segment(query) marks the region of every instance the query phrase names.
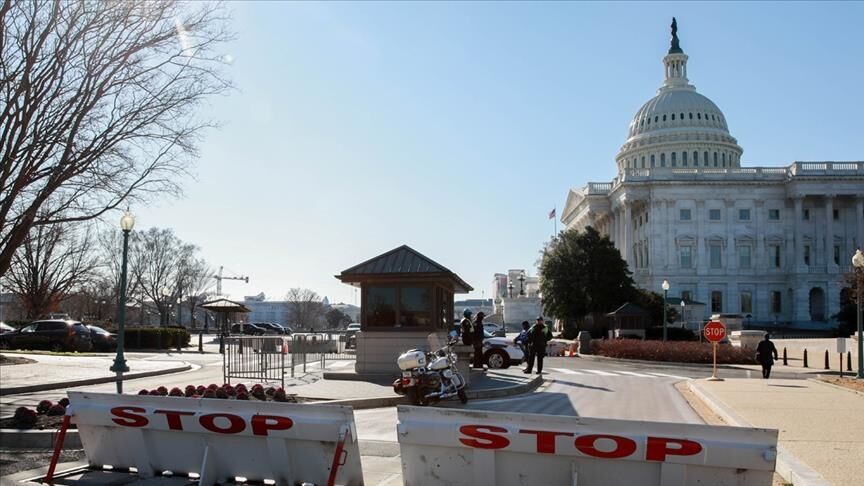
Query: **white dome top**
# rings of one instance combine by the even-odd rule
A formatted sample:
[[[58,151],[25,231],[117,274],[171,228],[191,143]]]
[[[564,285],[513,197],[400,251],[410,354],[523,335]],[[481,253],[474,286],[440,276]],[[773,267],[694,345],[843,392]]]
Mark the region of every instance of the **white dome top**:
[[[628,139],[622,146],[616,159],[620,173],[627,169],[675,168],[682,167],[714,167],[719,168],[740,167],[740,157],[743,151],[729,131],[725,117],[720,109],[708,98],[698,93],[687,79],[687,56],[680,47],[677,35],[677,23],[673,20],[672,45],[663,60],[665,67],[665,79],[657,94],[642,106],[629,124]]]

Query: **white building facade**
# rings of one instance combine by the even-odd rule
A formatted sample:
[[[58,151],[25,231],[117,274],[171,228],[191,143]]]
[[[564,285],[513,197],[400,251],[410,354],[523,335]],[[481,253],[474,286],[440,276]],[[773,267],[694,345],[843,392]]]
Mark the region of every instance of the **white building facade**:
[[[750,316],[750,322],[816,328],[832,328],[831,317],[841,309],[842,275],[850,269],[851,256],[864,242],[864,162],[795,162],[786,167],[741,167],[742,149],[730,132],[721,109],[688,83],[687,57],[679,45],[674,21],[672,45],[664,59],[665,79],[656,96],[643,105],[630,123],[628,137],[616,158],[618,175],[612,182],[594,183],[570,191],[561,219],[569,230],[592,226],[612,240],[628,264],[639,287],[660,292],[662,280],[671,282],[670,294],[707,303],[703,320],[716,313],[735,313]]]

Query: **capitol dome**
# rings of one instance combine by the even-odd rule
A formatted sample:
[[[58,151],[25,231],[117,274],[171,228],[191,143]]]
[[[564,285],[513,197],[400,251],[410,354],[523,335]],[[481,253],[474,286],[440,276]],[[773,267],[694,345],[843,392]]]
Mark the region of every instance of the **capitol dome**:
[[[697,92],[687,79],[687,56],[680,47],[677,35],[677,23],[673,18],[671,46],[664,62],[666,77],[656,96],[645,103],[630,122],[627,141],[623,144],[616,159],[620,175],[626,169],[636,169],[698,167],[727,168],[740,166],[740,157],[743,151],[729,132],[725,117],[720,109],[708,98]]]

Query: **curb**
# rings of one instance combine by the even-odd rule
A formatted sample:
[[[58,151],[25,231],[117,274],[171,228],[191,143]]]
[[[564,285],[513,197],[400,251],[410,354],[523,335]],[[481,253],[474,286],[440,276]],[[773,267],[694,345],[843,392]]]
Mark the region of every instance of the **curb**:
[[[534,390],[540,386],[543,382],[542,376],[533,376],[530,381],[517,385],[471,391],[469,387],[467,393],[469,400],[474,400],[505,397],[526,393]],[[385,396],[381,397],[376,397],[353,399],[327,400],[320,404],[334,405],[351,406],[356,410],[375,408],[380,408],[407,404],[407,398],[403,396]],[[299,395],[298,398],[307,398]]]
[[[8,429],[0,429],[0,443],[2,443],[4,448],[17,449],[44,449],[49,450],[53,449],[58,430],[30,430]],[[80,449],[83,447],[81,443],[79,434],[77,429],[71,429],[67,431],[64,441],[64,449]]]
[[[789,482],[797,486],[830,486],[829,482],[824,479],[820,474],[804,463],[800,461],[778,444],[775,472]],[[716,413],[733,426],[746,427],[754,427],[721,401],[712,395],[695,380],[691,380],[686,383],[689,389]]]
[[[0,477],[0,485],[28,483],[26,484],[37,484],[39,480],[43,479],[47,473],[48,465]],[[67,462],[58,464],[57,469],[55,473],[55,477],[60,477],[71,472],[85,468],[89,465],[85,459],[81,461]]]
[[[61,382],[15,387],[5,387],[0,390],[0,396],[28,393],[69,388],[90,385],[117,382],[118,378],[115,376],[104,377]],[[138,373],[134,373],[124,374],[123,381],[141,378],[164,375],[187,371],[193,368],[187,361],[185,365],[177,367]]]
[[[613,358],[603,356],[579,354],[578,357],[597,361],[610,361],[634,364],[647,364],[655,366],[703,368],[708,369],[712,368],[712,364],[694,363],[664,362],[660,361],[636,360],[631,359]],[[759,366],[758,364],[751,365],[718,364],[717,369],[731,369],[740,370],[759,371],[759,369],[753,369],[746,366]],[[804,375],[818,375],[820,370],[815,370],[812,372],[789,372]],[[775,366],[773,371],[784,371],[779,367]]]
[[[828,386],[837,389],[856,394],[864,397],[864,392],[859,391],[849,388],[833,384],[834,383],[829,383],[818,378],[808,378],[807,380],[818,384]]]

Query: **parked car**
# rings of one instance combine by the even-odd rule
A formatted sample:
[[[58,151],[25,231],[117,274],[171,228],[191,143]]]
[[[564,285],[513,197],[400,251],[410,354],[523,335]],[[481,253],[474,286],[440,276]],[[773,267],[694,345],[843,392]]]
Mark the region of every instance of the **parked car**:
[[[111,333],[100,327],[93,325],[87,325],[90,331],[91,342],[95,351],[105,351],[107,352],[116,350],[117,347],[116,334]]]
[[[360,323],[351,323],[347,326],[345,334],[346,344],[346,349],[356,349],[356,332],[360,331],[361,325]]]
[[[240,334],[241,332],[245,335],[261,336],[267,333],[267,330],[254,324],[250,323],[246,323],[242,324],[242,331],[241,328],[241,323],[231,325],[230,332],[233,334]]]
[[[91,334],[89,329],[82,322],[69,320],[41,320],[32,323],[19,330],[11,332],[0,334],[0,349],[45,349],[57,352],[64,351],[90,351],[92,347]]]
[[[503,325],[500,326],[494,323],[489,322],[484,324],[484,330],[494,336],[499,337],[505,337],[506,333],[505,329]]]
[[[275,323],[265,322],[255,322],[251,324],[263,328],[267,333],[271,334],[288,335],[292,334],[292,332],[280,325]]]
[[[14,332],[15,328],[9,325],[4,322],[0,322],[0,334],[3,334],[9,332]]]
[[[524,359],[524,354],[521,348],[515,345],[512,339],[493,335],[484,329],[483,356],[483,361],[489,369],[505,369],[512,365],[519,365]],[[457,322],[453,329],[457,335],[461,336],[461,331],[460,326]]]

